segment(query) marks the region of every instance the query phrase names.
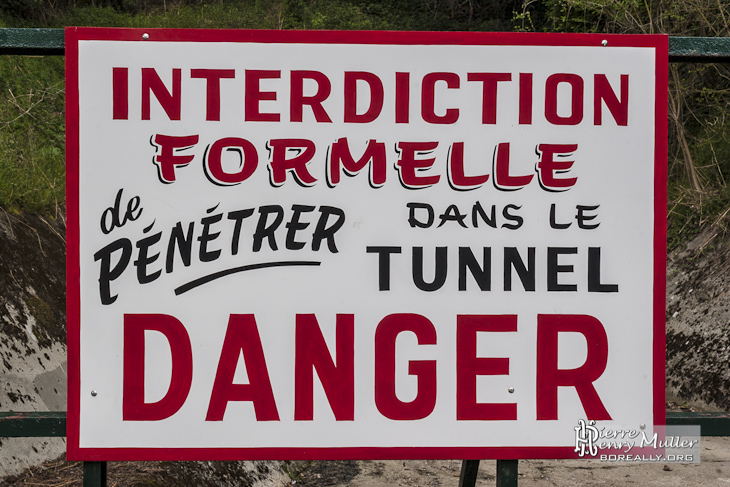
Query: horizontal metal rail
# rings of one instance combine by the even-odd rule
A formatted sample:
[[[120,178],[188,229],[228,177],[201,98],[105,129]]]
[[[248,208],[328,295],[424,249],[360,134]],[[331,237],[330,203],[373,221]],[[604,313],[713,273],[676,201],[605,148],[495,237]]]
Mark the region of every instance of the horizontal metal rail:
[[[66,412],[0,412],[0,437],[66,437]],[[702,436],[730,436],[730,413],[720,412],[667,412],[666,421],[667,425],[700,425]],[[498,460],[497,465],[497,485],[503,487],[510,487],[517,486],[518,478],[518,460]],[[84,462],[84,486],[89,487],[102,487],[106,485],[106,462]],[[480,460],[464,460],[462,464],[459,487],[471,487],[475,486]]]
[[[701,425],[701,436],[730,436],[730,413],[724,412],[667,412],[667,417],[666,421],[667,425],[677,426],[682,425]]]
[[[7,437],[66,437],[66,412],[0,412],[0,438]]]
[[[66,411],[60,412],[0,412],[0,438],[9,437],[66,437]],[[83,466],[83,487],[107,487],[107,462],[91,461],[84,461]]]
[[[673,37],[669,36],[669,62],[676,62],[715,63],[726,63],[730,62],[730,38],[694,37]]]
[[[4,54],[23,55],[64,55],[65,50],[64,29],[6,28],[0,29],[0,55]]]
[[[66,412],[0,412],[0,438],[5,437],[66,437]],[[667,412],[667,425],[700,425],[702,436],[730,436],[730,413],[722,412]]]
[[[1,28],[0,33],[0,54],[31,55],[64,55],[65,50],[63,29],[40,28],[35,29],[25,28]],[[730,38],[700,37],[683,37],[669,36],[669,62],[730,63]]]

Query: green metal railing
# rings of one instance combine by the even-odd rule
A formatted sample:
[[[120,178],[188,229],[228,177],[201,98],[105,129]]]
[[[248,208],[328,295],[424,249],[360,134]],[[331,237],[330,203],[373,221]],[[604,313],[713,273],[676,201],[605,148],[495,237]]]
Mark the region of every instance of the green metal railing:
[[[66,412],[0,412],[0,438],[19,437],[66,437]],[[83,487],[106,487],[106,462],[83,462]]]
[[[64,29],[31,29],[5,28],[0,30],[0,54],[31,55],[64,55],[65,50],[64,33]]]
[[[66,412],[0,412],[0,438],[7,437],[66,437]],[[700,425],[702,436],[730,436],[730,413],[714,412],[667,412],[667,425],[675,426],[682,425]],[[508,487],[517,486],[518,470],[518,460],[497,460],[497,471],[496,475],[498,487]],[[106,462],[84,462],[84,487],[100,487],[106,485]],[[459,487],[475,487],[480,460],[464,460],[462,464]]]
[[[5,28],[0,30],[0,55],[65,55],[64,29],[19,29]],[[66,437],[66,412],[28,412],[24,413],[0,412],[0,437]],[[730,38],[678,37],[669,37],[669,62],[724,63],[730,62]],[[730,413],[667,412],[667,425],[700,425],[702,436],[730,436]],[[498,487],[516,487],[518,483],[518,460],[497,460],[496,482]],[[84,462],[83,473],[83,487],[106,487],[106,462]],[[459,487],[475,487],[480,460],[463,460]]]
[[[0,54],[33,55],[64,55],[64,29],[31,29],[5,28],[0,30]],[[669,37],[669,62],[695,62],[704,63],[719,62],[723,63],[730,62],[730,38],[695,37]]]

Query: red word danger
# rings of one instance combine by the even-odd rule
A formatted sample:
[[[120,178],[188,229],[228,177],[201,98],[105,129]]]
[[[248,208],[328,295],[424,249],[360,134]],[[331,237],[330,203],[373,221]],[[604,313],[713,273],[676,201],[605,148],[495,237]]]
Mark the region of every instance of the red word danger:
[[[124,421],[158,421],[174,415],[185,403],[191,390],[194,368],[192,344],[184,324],[173,316],[161,314],[126,314],[124,318],[123,417]],[[547,314],[537,316],[536,363],[536,386],[535,395],[537,420],[558,420],[558,390],[562,387],[574,388],[588,419],[607,420],[612,419],[593,385],[607,367],[608,347],[607,335],[601,322],[592,316]],[[396,355],[396,338],[403,333],[415,334],[419,345],[437,345],[437,330],[427,317],[417,314],[392,314],[384,317],[377,325],[374,335],[374,402],[379,413],[390,420],[411,421],[427,418],[436,406],[437,370],[440,365],[437,360],[411,360]],[[355,316],[351,314],[336,314],[336,337],[334,354],[328,349],[315,314],[298,314],[295,321],[294,382],[293,401],[294,421],[312,421],[314,412],[313,390],[315,373],[324,390],[330,407],[337,421],[353,421],[355,416]],[[265,347],[260,337],[255,316],[251,314],[231,314],[229,319],[207,408],[205,421],[222,421],[231,402],[251,402],[257,421],[280,421],[280,416],[268,372]],[[517,333],[518,315],[457,315],[456,323],[456,420],[517,421],[517,403],[489,403],[477,401],[477,377],[482,376],[510,375],[510,357],[477,357],[477,333],[489,333],[494,341],[506,333]],[[145,331],[155,331],[163,334],[171,349],[172,371],[169,389],[163,398],[156,402],[145,402]],[[558,338],[561,333],[579,333],[587,342],[587,355],[583,364],[577,368],[563,369],[558,368]],[[408,361],[408,373],[417,378],[417,395],[410,401],[401,401],[396,392],[396,363],[399,359]],[[233,379],[242,356],[249,383],[235,383]]]

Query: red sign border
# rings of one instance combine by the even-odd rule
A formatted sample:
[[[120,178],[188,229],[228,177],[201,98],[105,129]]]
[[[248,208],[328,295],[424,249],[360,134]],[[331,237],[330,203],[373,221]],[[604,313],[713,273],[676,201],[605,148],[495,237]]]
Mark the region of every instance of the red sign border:
[[[665,323],[666,261],[668,44],[667,35],[634,35],[454,32],[345,31],[224,30],[67,27],[65,31],[66,80],[67,308],[68,397],[67,410],[67,459],[72,461],[203,460],[285,460],[478,459],[579,458],[573,447],[370,447],[308,448],[80,448],[80,315],[79,136],[78,43],[87,40],[143,42],[230,42],[340,44],[458,45],[558,46],[600,46],[605,40],[608,46],[655,48],[655,135],[653,351],[653,407],[654,425],[666,425],[665,386],[665,356],[666,346]]]

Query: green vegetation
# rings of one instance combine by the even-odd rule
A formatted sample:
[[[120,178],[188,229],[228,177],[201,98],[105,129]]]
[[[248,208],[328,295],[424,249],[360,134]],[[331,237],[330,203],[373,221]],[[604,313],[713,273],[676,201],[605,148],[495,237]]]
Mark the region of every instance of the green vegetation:
[[[64,86],[62,58],[39,58],[15,56],[1,56],[0,61],[0,206],[14,210],[18,209],[39,212],[47,212],[63,204],[64,198]]]
[[[705,0],[523,0],[151,0],[4,0],[0,6],[0,27],[62,27],[66,25],[86,25],[132,27],[253,28],[279,29],[448,30],[637,33],[665,33],[688,36],[730,36],[730,6],[724,2]],[[730,112],[730,71],[723,65],[672,64],[670,68],[669,127],[669,238],[670,248],[696,235],[702,225],[713,225],[715,234],[724,231],[730,206],[730,191],[726,183],[730,178],[730,120],[724,115]],[[0,56],[0,208],[13,211],[53,212],[64,207],[64,95],[62,58]]]
[[[730,70],[725,64],[670,64],[669,79],[669,129],[668,244],[670,249],[693,238],[704,228],[710,227],[710,235],[718,235],[727,231],[730,211],[730,189],[727,185],[730,175],[730,120],[726,116],[730,108]],[[680,36],[730,37],[730,4],[714,0],[694,0],[690,2],[679,0],[553,0],[535,1],[525,0],[523,9],[515,14],[515,27],[520,30],[538,30],[564,32],[628,33],[632,34],[663,33]]]

